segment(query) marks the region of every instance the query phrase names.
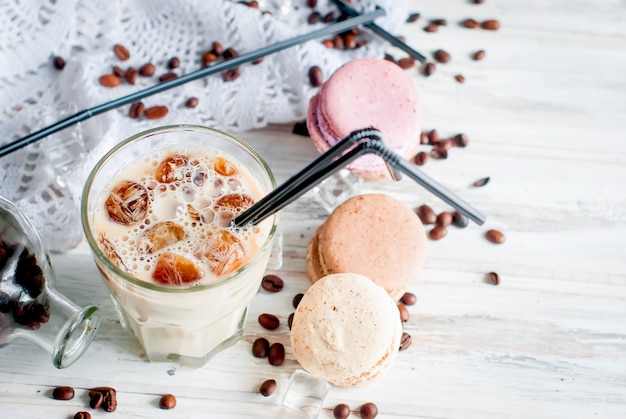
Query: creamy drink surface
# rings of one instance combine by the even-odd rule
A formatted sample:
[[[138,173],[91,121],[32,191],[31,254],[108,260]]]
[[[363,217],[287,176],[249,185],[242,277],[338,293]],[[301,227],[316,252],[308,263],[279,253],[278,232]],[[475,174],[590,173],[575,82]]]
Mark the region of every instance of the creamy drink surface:
[[[140,158],[117,173],[100,197],[94,220],[96,237],[100,247],[117,266],[139,279],[161,285],[188,286],[210,283],[242,267],[252,258],[267,239],[272,224],[263,222],[254,227],[235,229],[228,226],[231,220],[263,196],[258,183],[243,166],[230,157],[210,150],[180,149],[154,152]]]

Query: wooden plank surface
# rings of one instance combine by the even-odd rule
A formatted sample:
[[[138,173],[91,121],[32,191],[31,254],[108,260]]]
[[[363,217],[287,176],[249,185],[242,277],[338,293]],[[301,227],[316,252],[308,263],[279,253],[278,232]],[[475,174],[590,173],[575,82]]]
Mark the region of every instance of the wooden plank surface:
[[[486,226],[451,230],[444,240],[429,243],[426,265],[410,289],[419,298],[404,329],[414,337],[411,348],[400,353],[392,369],[373,385],[351,389],[331,388],[320,417],[331,418],[334,405],[347,402],[355,411],[363,402],[376,402],[382,418],[435,417],[625,417],[626,411],[626,117],[626,2],[617,0],[487,1],[479,6],[463,0],[411,1],[411,9],[422,13],[420,20],[404,26],[402,33],[411,45],[429,55],[437,48],[447,49],[454,58],[427,79],[415,69],[408,70],[421,90],[424,103],[424,130],[435,128],[444,136],[465,132],[471,140],[467,149],[453,149],[446,161],[429,161],[423,170],[487,214]],[[242,340],[198,370],[171,363],[148,363],[137,342],[122,331],[85,244],[68,253],[52,256],[59,277],[58,288],[79,304],[95,303],[103,311],[103,323],[91,348],[77,364],[65,370],[54,370],[47,356],[28,342],[17,342],[0,350],[0,418],[71,417],[88,406],[85,388],[106,384],[118,389],[118,417],[188,418],[217,417],[298,417],[277,406],[291,374],[298,366],[288,345],[285,365],[276,368],[250,355],[251,341],[260,336],[288,344],[287,316],[292,312],[291,298],[308,287],[303,265],[308,241],[327,214],[302,199],[283,211],[280,229],[284,239],[284,266],[275,272],[285,279],[286,287],[277,295],[260,292],[253,302]],[[290,124],[240,134],[266,157],[281,182],[317,155],[308,139],[291,134]],[[413,208],[426,202],[439,211],[449,208],[409,180],[367,182],[362,192],[387,192]],[[502,28],[496,32],[461,28],[457,22],[467,18],[501,20]],[[68,403],[52,400],[49,393],[56,384],[77,387],[77,397]],[[265,332],[255,321],[261,312],[277,313],[283,324],[277,331]],[[178,397],[178,408],[164,412],[157,408],[159,394],[172,393]],[[501,246],[492,245],[482,237],[488,228],[502,229],[508,240]],[[270,377],[278,381],[277,393],[267,399],[256,393],[261,382]],[[449,25],[430,35],[421,29],[430,18],[446,18]],[[499,272],[502,282],[496,287],[485,282],[486,272]],[[478,63],[469,57],[477,49],[486,49],[487,57]],[[472,182],[487,175],[492,180],[483,188],[471,187]],[[453,80],[456,73],[466,76],[464,85]],[[109,417],[107,413],[91,411],[94,417]]]

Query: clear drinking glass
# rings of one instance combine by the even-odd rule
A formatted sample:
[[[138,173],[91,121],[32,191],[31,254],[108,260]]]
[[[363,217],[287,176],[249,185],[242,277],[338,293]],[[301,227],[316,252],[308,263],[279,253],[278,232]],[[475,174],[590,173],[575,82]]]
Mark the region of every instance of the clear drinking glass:
[[[212,282],[186,287],[168,286],[142,280],[123,270],[107,256],[99,246],[94,223],[97,206],[111,181],[118,172],[142,157],[160,150],[212,150],[239,162],[257,182],[263,196],[275,188],[275,180],[270,168],[261,156],[244,142],[224,132],[199,126],[179,125],[157,128],[140,133],[122,142],[102,158],[88,178],[83,193],[81,211],[83,228],[95,260],[113,300],[118,315],[124,328],[139,339],[150,361],[177,361],[190,366],[198,367],[203,365],[218,352],[235,343],[242,334],[249,303],[257,293],[271,253],[272,241],[277,227],[278,217],[274,216],[264,221],[267,236],[255,255],[244,265],[235,271]]]
[[[29,339],[51,354],[53,365],[58,368],[65,368],[77,361],[93,341],[100,322],[100,314],[98,308],[90,305],[80,308],[55,289],[55,277],[49,256],[35,228],[21,211],[11,202],[0,195],[0,348],[9,344],[15,339],[21,338]]]

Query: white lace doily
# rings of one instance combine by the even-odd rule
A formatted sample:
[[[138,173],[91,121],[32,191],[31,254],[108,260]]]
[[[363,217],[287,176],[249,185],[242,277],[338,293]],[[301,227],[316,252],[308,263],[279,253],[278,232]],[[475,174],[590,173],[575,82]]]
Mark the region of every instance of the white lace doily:
[[[215,40],[242,53],[320,27],[325,23],[308,24],[307,18],[311,11],[305,0],[261,1],[259,10],[229,0],[34,0],[30,1],[0,0],[0,144],[5,144],[77,112],[155,84],[159,75],[167,72],[166,63],[175,55],[182,62],[175,72],[185,74],[200,68],[202,53],[209,50]],[[220,75],[210,76],[144,99],[145,106],[168,105],[170,112],[166,118],[154,121],[129,119],[127,105],[92,118],[76,126],[0,158],[0,192],[23,210],[40,232],[50,250],[61,251],[75,246],[83,238],[78,209],[81,189],[88,172],[102,154],[120,140],[147,128],[181,121],[215,127],[234,132],[262,127],[269,123],[283,123],[304,120],[309,100],[316,90],[309,84],[308,69],[315,64],[327,75],[349,60],[366,56],[382,57],[387,44],[369,33],[362,33],[368,44],[362,48],[343,51],[325,48],[319,39],[266,57],[260,65],[242,65],[241,77],[232,82],[223,82]],[[155,77],[138,77],[136,85],[125,83],[114,89],[103,88],[97,81],[102,74],[110,73],[113,65],[139,67],[149,61],[157,66]],[[353,0],[353,5],[359,10],[372,10],[377,2],[388,14],[376,22],[392,32],[402,24],[407,15],[406,2],[398,0]],[[114,44],[126,45],[131,54],[130,60],[122,62],[113,53]],[[326,1],[320,0],[316,9],[323,15],[336,9]],[[61,72],[51,63],[54,56],[62,56],[67,64]],[[188,97],[199,97],[199,104],[194,110],[183,106]],[[281,10],[272,10],[272,4],[281,4]],[[271,14],[262,14],[261,10],[271,10]]]

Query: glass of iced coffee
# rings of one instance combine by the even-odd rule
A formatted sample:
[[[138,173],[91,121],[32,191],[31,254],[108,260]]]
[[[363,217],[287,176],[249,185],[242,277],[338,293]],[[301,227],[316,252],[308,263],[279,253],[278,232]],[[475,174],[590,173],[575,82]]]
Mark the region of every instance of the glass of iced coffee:
[[[81,210],[83,227],[96,263],[110,292],[123,327],[138,338],[151,361],[174,360],[190,366],[201,366],[218,352],[234,343],[242,334],[248,306],[257,292],[271,253],[271,244],[277,225],[277,216],[270,217],[258,224],[237,228],[231,227],[231,220],[276,187],[273,175],[264,159],[247,144],[224,132],[199,126],[177,125],[148,130],[123,141],[102,158],[88,177],[83,193]]]

